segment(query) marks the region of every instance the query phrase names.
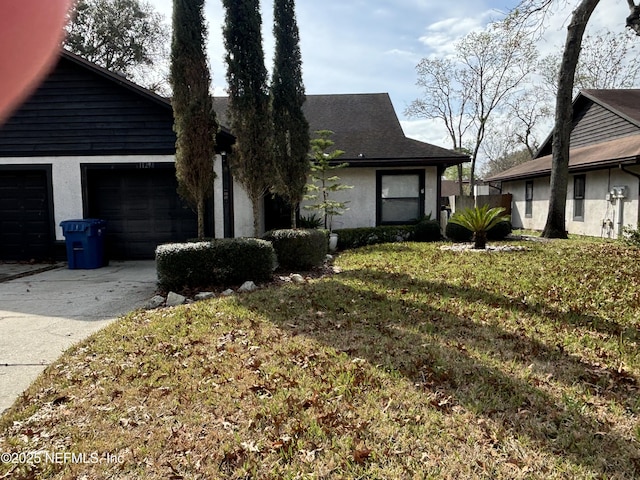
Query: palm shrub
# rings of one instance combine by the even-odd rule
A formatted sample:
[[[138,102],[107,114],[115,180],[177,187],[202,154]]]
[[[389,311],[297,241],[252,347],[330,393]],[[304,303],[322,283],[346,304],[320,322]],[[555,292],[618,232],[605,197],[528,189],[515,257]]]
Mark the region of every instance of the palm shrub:
[[[473,233],[474,249],[485,249],[487,241],[487,231],[496,225],[501,222],[510,221],[510,217],[503,214],[506,209],[499,207],[489,209],[488,205],[483,205],[482,207],[478,207],[466,209],[460,212],[456,212],[450,219],[449,222],[465,227]]]

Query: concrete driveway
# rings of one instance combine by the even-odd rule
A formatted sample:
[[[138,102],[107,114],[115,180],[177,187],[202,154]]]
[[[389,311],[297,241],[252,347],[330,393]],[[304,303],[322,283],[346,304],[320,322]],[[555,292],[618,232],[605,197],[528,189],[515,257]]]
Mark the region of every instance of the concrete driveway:
[[[82,340],[124,314],[141,307],[153,296],[156,288],[156,270],[154,261],[113,262],[108,266],[93,270],[69,270],[65,266],[38,273],[25,272],[26,276],[15,278],[15,272],[6,273],[11,267],[7,265],[0,265],[0,271],[5,270],[5,278],[12,273],[13,279],[0,283],[0,413],[12,405],[15,400],[36,378],[45,368],[72,345]]]

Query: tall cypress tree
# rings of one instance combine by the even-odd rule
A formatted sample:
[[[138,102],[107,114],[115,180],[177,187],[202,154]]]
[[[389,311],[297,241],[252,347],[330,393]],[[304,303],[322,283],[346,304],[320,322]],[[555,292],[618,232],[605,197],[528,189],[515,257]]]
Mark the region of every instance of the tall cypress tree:
[[[296,228],[296,210],[303,197],[309,171],[309,161],[308,156],[310,144],[308,123],[301,109],[306,99],[302,76],[302,63],[299,42],[299,32],[295,16],[295,0],[274,0],[274,19],[275,55],[271,89],[272,117],[274,132],[273,140],[274,178],[273,191],[282,197],[291,207],[291,226]]]
[[[176,134],[176,171],[180,195],[196,208],[198,219],[198,238],[204,238],[205,212],[206,199],[210,197],[213,191],[213,164],[215,156],[215,136],[218,129],[218,125],[213,107],[213,99],[209,91],[211,80],[205,51],[206,31],[203,12],[204,0],[174,0],[173,9],[173,31],[171,51],[171,83],[173,91],[172,103],[174,116],[174,130]]]
[[[230,126],[236,138],[236,143],[230,159],[230,165],[235,178],[242,184],[252,203],[254,235],[259,236],[261,226],[260,217],[262,202],[266,193],[272,184],[273,177],[270,145],[271,135],[269,105],[269,94],[262,42],[259,0],[222,0],[226,11],[224,33],[226,52]]]

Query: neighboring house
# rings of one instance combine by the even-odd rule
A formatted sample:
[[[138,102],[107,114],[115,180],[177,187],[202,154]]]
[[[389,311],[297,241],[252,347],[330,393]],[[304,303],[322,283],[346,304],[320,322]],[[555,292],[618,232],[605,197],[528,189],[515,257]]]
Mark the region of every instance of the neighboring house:
[[[571,135],[566,216],[567,232],[575,234],[616,238],[620,235],[623,227],[629,225],[637,227],[640,217],[639,201],[640,189],[640,89],[619,90],[585,90],[579,93],[574,102],[573,125]],[[501,182],[502,192],[513,194],[512,220],[514,227],[538,230],[543,230],[547,217],[550,191],[551,153],[551,135],[532,160],[486,179],[492,183]]]
[[[107,221],[107,252],[111,258],[153,258],[156,244],[193,238],[197,233],[195,213],[178,196],[175,175],[175,135],[170,101],[136,85],[65,50],[54,69],[35,93],[0,129],[0,260],[30,260],[64,256],[64,236],[59,225],[62,220],[82,218],[101,218]],[[347,152],[341,160],[349,162],[351,167],[340,172],[342,183],[355,186],[344,194],[350,208],[339,220],[342,227],[365,226],[406,221],[426,213],[439,214],[439,178],[445,167],[466,161],[467,157],[441,148],[405,138],[387,94],[309,96],[305,110],[313,129],[333,129],[336,147]],[[206,228],[207,235],[219,237],[248,236],[252,234],[251,208],[244,190],[232,178],[227,162],[235,139],[223,125],[217,135],[216,178]],[[266,203],[264,225],[269,226],[280,222],[278,210],[268,205],[275,203],[269,199]],[[216,99],[216,108],[224,125],[225,100]]]

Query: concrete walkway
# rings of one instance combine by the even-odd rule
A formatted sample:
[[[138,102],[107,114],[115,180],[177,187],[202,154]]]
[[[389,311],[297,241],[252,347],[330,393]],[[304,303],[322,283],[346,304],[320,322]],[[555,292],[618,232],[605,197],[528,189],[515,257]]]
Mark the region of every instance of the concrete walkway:
[[[156,270],[154,261],[111,262],[109,266],[93,270],[69,270],[65,266],[0,282],[0,413],[12,405],[15,400],[37,377],[45,368],[72,345],[84,339],[122,315],[141,307],[153,296],[156,288]],[[5,269],[17,267],[4,266]]]

